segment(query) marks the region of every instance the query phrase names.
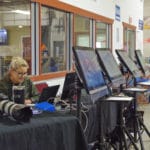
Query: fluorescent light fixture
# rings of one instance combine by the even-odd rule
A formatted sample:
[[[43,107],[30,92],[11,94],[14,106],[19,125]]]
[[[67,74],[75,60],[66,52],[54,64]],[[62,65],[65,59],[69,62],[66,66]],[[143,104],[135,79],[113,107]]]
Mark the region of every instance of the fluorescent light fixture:
[[[21,25],[19,25],[18,28],[23,28],[23,26]]]
[[[29,15],[30,15],[30,11],[20,10],[12,10],[12,12],[20,14]]]
[[[4,3],[10,3],[12,1],[10,0],[3,0]]]

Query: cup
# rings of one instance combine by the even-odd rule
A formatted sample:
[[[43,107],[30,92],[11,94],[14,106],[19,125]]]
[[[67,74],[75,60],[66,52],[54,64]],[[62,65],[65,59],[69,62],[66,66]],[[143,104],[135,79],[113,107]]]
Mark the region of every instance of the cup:
[[[12,90],[13,92],[13,101],[16,103],[20,104],[24,104],[25,92],[25,86],[13,86]]]

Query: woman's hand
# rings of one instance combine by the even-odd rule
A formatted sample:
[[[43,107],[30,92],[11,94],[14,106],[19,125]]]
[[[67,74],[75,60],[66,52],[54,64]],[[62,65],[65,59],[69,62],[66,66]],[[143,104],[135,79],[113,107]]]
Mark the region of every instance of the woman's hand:
[[[27,104],[31,104],[32,102],[32,100],[30,99],[25,99],[24,105],[25,104],[26,105]]]

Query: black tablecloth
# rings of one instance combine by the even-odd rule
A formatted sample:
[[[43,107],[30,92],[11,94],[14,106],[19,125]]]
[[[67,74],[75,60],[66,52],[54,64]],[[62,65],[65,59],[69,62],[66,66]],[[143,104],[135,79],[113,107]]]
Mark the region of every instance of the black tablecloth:
[[[73,116],[64,114],[46,113],[38,115],[34,115],[31,119],[29,123],[18,123],[8,118],[0,118],[0,149],[3,150],[85,150],[87,149],[85,139],[79,122],[77,118]]]
[[[86,127],[85,135],[88,142],[89,143],[91,143],[97,140],[99,140],[101,132],[100,129],[104,130],[103,131],[104,137],[107,133],[107,135],[112,132],[115,128],[117,124],[118,104],[114,102],[106,101],[105,100],[105,99],[106,98],[97,100],[97,102],[93,104],[92,99],[91,101],[91,96],[87,94],[85,90],[82,90],[81,99],[82,103],[87,107],[88,107],[88,111],[86,111],[86,114],[88,118],[87,129]],[[84,123],[84,120],[83,121]]]
[[[86,138],[88,142],[89,143],[90,143],[99,139],[101,134],[100,127],[103,131],[104,136],[105,136],[110,133],[114,130],[117,124],[117,104],[113,102],[101,101],[96,102],[98,103],[89,106],[88,105],[89,109],[87,113],[88,121],[88,125],[85,134]]]

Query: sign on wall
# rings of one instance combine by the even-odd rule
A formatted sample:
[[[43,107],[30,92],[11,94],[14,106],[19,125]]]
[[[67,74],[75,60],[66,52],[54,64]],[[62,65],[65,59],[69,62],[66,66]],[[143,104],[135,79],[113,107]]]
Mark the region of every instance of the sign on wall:
[[[115,5],[115,19],[118,21],[120,21],[120,6],[116,5]]]
[[[143,25],[144,23],[142,22],[144,21],[139,19],[139,23],[138,26],[139,30],[143,30]]]

